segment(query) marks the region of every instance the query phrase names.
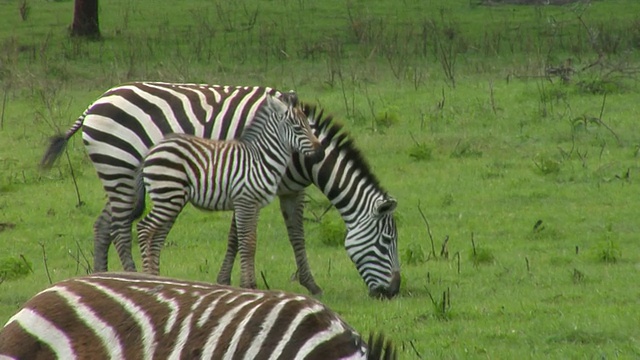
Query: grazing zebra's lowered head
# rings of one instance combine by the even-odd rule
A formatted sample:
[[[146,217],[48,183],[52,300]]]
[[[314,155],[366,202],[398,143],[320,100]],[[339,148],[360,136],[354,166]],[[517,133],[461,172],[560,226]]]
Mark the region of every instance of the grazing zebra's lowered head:
[[[62,359],[66,360],[121,359],[316,359],[320,360],[355,359],[396,359],[395,347],[382,336],[370,337],[368,343],[335,313],[318,301],[306,296],[281,292],[248,290],[197,282],[177,280],[138,273],[99,273],[59,282],[31,298],[7,323],[0,332],[0,359]]]
[[[344,244],[347,252],[367,286],[371,296],[391,298],[399,293],[401,281],[397,243],[398,239],[397,227],[394,215],[398,203],[380,184],[360,150],[356,147],[353,137],[330,115],[325,116],[323,110],[304,104],[303,109],[316,135],[321,142],[324,149],[324,157],[311,159],[301,157],[290,166],[281,186],[282,192],[302,189],[312,183],[317,185],[339,212],[347,228]]]
[[[171,134],[150,149],[141,166],[137,180],[138,208],[143,210],[144,190],[148,193],[153,202],[151,210],[137,225],[144,271],[153,274],[159,274],[160,251],[168,234],[180,212],[188,202],[204,210],[234,210],[233,221],[238,241],[233,244],[240,254],[242,287],[256,288],[254,263],[259,210],[271,202],[275,196],[282,177],[295,151],[303,155],[311,155],[321,149],[321,144],[313,133],[305,115],[300,109],[272,97],[267,97],[265,105],[256,113],[255,118],[238,140],[211,140],[184,134]]]

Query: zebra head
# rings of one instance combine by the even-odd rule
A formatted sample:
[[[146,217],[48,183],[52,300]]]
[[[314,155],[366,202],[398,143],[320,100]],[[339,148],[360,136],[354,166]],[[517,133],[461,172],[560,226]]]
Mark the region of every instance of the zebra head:
[[[278,116],[281,116],[278,130],[283,142],[289,144],[292,150],[306,156],[319,156],[322,148],[321,142],[316,136],[311,128],[309,121],[305,113],[297,106],[293,103],[286,104],[275,98],[270,97],[266,99],[269,105],[278,107],[282,110],[282,106],[286,106],[285,112],[278,112]],[[272,104],[277,101],[279,105]]]
[[[398,202],[386,194],[384,197],[370,201],[373,205],[369,211],[369,215],[365,217],[352,228],[348,230],[345,241],[346,250],[369,289],[370,296],[391,298],[398,294],[401,282],[397,245],[398,234],[395,219],[393,214]]]

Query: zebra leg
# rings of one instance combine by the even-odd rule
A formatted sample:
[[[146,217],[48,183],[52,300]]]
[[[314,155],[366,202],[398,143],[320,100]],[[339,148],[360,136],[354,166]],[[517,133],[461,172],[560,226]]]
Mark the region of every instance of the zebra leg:
[[[110,207],[109,203],[107,203],[94,224],[94,272],[104,272],[108,270],[108,253],[111,242],[111,234],[110,230],[111,216],[109,211]]]
[[[238,250],[238,237],[236,224],[235,213],[232,219],[231,225],[228,236],[227,248],[225,256],[220,270],[217,279],[217,284],[227,285],[231,285],[231,275],[235,260]]]
[[[137,225],[138,238],[141,254],[144,272],[156,275],[159,275],[159,268],[160,252],[163,246],[164,242],[178,215],[186,204],[186,193],[183,199],[177,199],[173,202],[157,198],[156,194],[150,193],[151,197],[154,202],[152,209]]]
[[[156,235],[157,230],[149,220],[149,216],[147,216],[137,224],[138,241],[140,249],[142,262],[143,272],[157,275],[159,272],[159,261],[153,261],[150,246],[152,242],[152,238]]]
[[[257,289],[255,277],[255,259],[256,237],[256,233],[259,209],[254,206],[235,207],[235,217],[237,226],[238,244],[238,251],[240,255],[241,277],[241,287]]]
[[[290,242],[293,249],[297,266],[297,277],[300,284],[306,288],[312,295],[317,296],[322,295],[322,289],[317,285],[313,276],[308,262],[305,245],[303,219],[304,201],[304,191],[300,191],[294,194],[284,195],[279,195],[280,201],[279,201],[282,214],[285,221]]]
[[[150,274],[157,275],[159,274],[159,266],[160,254],[165,240],[174,222],[169,222],[162,226],[157,226],[150,216],[147,216],[137,224],[138,238],[142,259],[143,271]]]
[[[132,234],[131,229],[132,223],[129,219],[117,221],[112,218],[111,229],[111,233],[114,240],[114,244],[124,270],[127,271],[136,271],[136,267],[132,257]]]
[[[151,238],[149,238],[149,250],[151,265],[150,263],[151,269],[150,273],[155,275],[159,274],[160,253],[162,249],[167,236],[173,225],[173,222],[166,224],[156,231],[154,236]]]

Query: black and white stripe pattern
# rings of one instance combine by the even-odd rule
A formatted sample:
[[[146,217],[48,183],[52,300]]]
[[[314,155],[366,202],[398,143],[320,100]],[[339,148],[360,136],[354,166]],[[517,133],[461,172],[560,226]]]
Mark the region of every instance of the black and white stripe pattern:
[[[64,135],[54,137],[42,161],[43,168],[50,167],[62,152],[68,140],[82,127],[86,148],[107,193],[107,204],[94,225],[94,271],[106,271],[108,248],[113,240],[125,270],[136,270],[131,255],[131,219],[136,217],[134,185],[135,172],[149,148],[161,140],[165,134],[176,132],[214,139],[236,139],[251,120],[268,94],[295,101],[295,97],[267,87],[235,87],[208,85],[137,82],[116,87],[108,91],[95,101]],[[400,269],[398,261],[396,224],[393,215],[397,203],[381,187],[352,141],[330,117],[324,117],[308,106],[305,111],[310,120],[315,134],[322,142],[325,149],[325,157],[319,161],[294,156],[278,190],[280,205],[296,259],[298,280],[313,294],[322,293],[313,277],[307,260],[303,226],[303,209],[304,189],[312,183],[319,187],[340,212],[347,226],[346,247],[359,272],[372,294],[391,297],[398,293],[400,285]],[[236,255],[231,247],[223,265],[222,275],[233,265],[226,260]]]
[[[309,297],[281,292],[249,290],[198,282],[184,281],[136,273],[101,273],[62,281],[35,295],[8,322],[0,332],[0,359],[60,359],[71,360],[94,359],[335,359],[396,359],[395,351],[390,342],[380,338],[366,342],[334,312],[321,303]]]
[[[138,223],[138,235],[141,248],[144,270],[152,274],[158,274],[160,251],[167,235],[180,212],[189,201],[200,209],[212,210],[234,210],[234,222],[236,226],[242,273],[242,287],[256,288],[254,264],[256,241],[256,232],[259,210],[271,202],[275,196],[282,177],[295,151],[306,157],[321,150],[320,142],[313,133],[304,112],[270,96],[238,139],[230,141],[212,140],[181,134],[172,134],[151,148],[144,160],[137,181],[138,202],[144,202],[144,188],[154,203],[148,216]]]

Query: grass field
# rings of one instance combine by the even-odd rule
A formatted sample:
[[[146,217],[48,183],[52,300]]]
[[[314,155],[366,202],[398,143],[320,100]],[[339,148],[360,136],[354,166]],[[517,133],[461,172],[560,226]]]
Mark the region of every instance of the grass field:
[[[104,194],[78,135],[71,141],[67,152],[77,181],[79,200],[66,157],[46,174],[36,168],[51,135],[67,129],[89,104],[108,88],[131,79],[267,86],[296,90],[303,100],[318,103],[347,126],[384,187],[399,201],[397,213],[403,282],[400,296],[390,301],[372,300],[342,246],[330,240],[345,227],[335,209],[319,218],[328,202],[318,190],[310,188],[305,227],[310,261],[325,302],[362,333],[383,329],[398,345],[401,359],[459,358],[631,359],[640,357],[640,287],[640,251],[637,197],[640,168],[640,139],[638,135],[640,55],[640,2],[630,0],[581,2],[563,6],[479,6],[476,1],[269,1],[189,1],[179,6],[170,1],[125,0],[101,2],[102,41],[90,42],[66,37],[73,11],[73,1],[0,1],[0,273],[0,324],[4,322],[29,298],[52,282],[85,273],[91,265],[92,225],[104,204]],[[162,274],[173,277],[214,281],[225,250],[230,213],[204,213],[189,207],[181,214],[162,253]],[[256,264],[271,288],[305,292],[290,278],[296,266],[276,204],[262,210]],[[112,250],[109,263],[117,270],[120,263]],[[572,72],[561,72],[571,59]]]

